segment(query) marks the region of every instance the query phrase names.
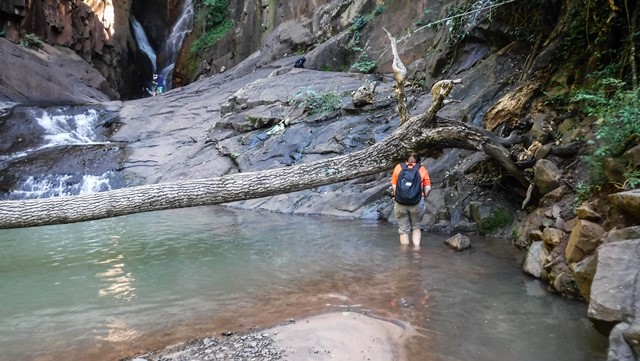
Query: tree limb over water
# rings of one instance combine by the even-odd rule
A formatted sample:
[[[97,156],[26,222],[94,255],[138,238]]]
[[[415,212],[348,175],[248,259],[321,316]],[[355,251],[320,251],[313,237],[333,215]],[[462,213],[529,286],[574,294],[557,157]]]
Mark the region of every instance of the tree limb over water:
[[[213,178],[165,183],[132,187],[85,195],[39,199],[4,201],[0,202],[0,228],[16,228],[79,222],[152,211],[220,204],[293,192],[354,179],[387,171],[403,160],[408,151],[435,154],[446,148],[457,148],[484,152],[499,163],[526,188],[530,186],[523,173],[511,160],[502,140],[486,130],[458,122],[448,122],[443,127],[437,125],[437,112],[444,106],[444,100],[456,84],[460,84],[462,80],[443,80],[436,83],[431,91],[432,104],[426,113],[409,118],[404,95],[404,66],[395,48],[395,39],[387,32],[393,48],[396,88],[400,89],[398,96],[398,107],[402,123],[388,138],[367,148],[345,155],[296,166],[253,172],[239,173]]]
[[[152,211],[219,204],[288,193],[354,179],[386,171],[394,167],[396,163],[403,160],[407,151],[414,150],[421,152],[441,150],[445,148],[459,148],[486,152],[490,155],[507,153],[496,137],[488,136],[485,130],[459,123],[433,128],[428,126],[436,123],[436,113],[442,106],[445,94],[438,94],[428,112],[410,118],[386,139],[365,149],[345,155],[300,165],[256,172],[239,173],[213,178],[165,183],[132,187],[85,195],[39,199],[0,201],[0,228],[16,228],[78,222]],[[517,170],[502,159],[495,158],[511,171]]]

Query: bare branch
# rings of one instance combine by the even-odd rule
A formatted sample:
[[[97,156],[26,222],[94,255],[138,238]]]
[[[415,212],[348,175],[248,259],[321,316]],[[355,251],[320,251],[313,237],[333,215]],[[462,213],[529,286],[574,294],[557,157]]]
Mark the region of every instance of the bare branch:
[[[383,29],[390,40],[394,59],[392,63],[392,68],[394,73],[394,77],[396,81],[396,86],[395,90],[398,103],[398,110],[400,118],[400,124],[404,124],[409,118],[406,102],[406,99],[404,87],[404,83],[407,71],[399,56],[396,45],[396,40],[384,27]]]

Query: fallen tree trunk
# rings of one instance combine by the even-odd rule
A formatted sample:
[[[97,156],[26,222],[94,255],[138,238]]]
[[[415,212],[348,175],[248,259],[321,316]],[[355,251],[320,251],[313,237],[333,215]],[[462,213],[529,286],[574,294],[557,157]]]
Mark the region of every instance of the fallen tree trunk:
[[[275,195],[297,191],[349,180],[386,171],[402,160],[408,150],[428,150],[452,148],[486,151],[488,146],[501,146],[477,129],[463,124],[457,124],[436,128],[426,127],[435,122],[437,112],[442,106],[444,95],[439,95],[426,113],[412,117],[386,139],[367,148],[353,153],[329,159],[289,167],[256,172],[240,173],[214,178],[139,186],[86,195],[40,199],[6,201],[0,202],[0,228],[14,228],[78,222],[151,211],[218,204]]]

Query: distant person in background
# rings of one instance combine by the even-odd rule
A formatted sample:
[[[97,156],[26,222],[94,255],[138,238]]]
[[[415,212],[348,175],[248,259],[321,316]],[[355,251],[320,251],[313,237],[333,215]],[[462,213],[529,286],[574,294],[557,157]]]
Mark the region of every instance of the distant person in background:
[[[160,75],[154,73],[152,79],[151,85],[150,88],[145,88],[146,91],[149,95],[153,96],[161,94],[164,92],[164,81],[161,75]]]
[[[156,94],[161,94],[164,92],[165,88],[165,84],[162,75],[157,74],[153,76],[157,77],[156,78],[156,85],[157,83],[156,90]]]
[[[431,189],[431,184],[429,175],[426,169],[420,162],[420,156],[414,152],[409,152],[406,161],[396,166],[393,172],[391,180],[394,198],[394,212],[399,226],[400,240],[401,245],[408,245],[411,240],[415,248],[420,247],[421,237],[421,223],[426,209],[425,200]]]

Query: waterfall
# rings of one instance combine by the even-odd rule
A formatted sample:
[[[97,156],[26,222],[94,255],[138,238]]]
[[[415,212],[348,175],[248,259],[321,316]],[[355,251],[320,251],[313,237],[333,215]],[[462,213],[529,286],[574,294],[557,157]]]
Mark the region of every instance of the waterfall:
[[[151,62],[152,66],[152,70],[155,74],[157,67],[156,54],[154,50],[151,46],[144,30],[142,26],[135,18],[136,17],[131,16],[131,21],[134,31],[134,35],[140,50],[145,53]]]
[[[49,147],[65,145],[92,144],[97,143],[97,135],[95,131],[99,116],[97,111],[93,109],[87,109],[84,113],[74,114],[53,114],[43,109],[39,115],[34,114],[38,124],[44,131],[44,138],[46,142],[42,147]]]
[[[76,195],[80,195],[112,190],[111,181],[114,172],[107,172],[101,175],[71,175],[69,174],[55,175],[30,176],[15,189],[13,189],[1,198],[9,200],[43,198]]]
[[[164,56],[164,60],[160,72],[161,76],[165,79],[165,89],[169,90],[171,86],[171,81],[176,60],[184,39],[188,36],[192,29],[193,25],[194,10],[193,9],[192,0],[184,0],[181,11],[172,27],[170,32],[163,46],[161,51]]]
[[[43,108],[19,108],[6,121],[10,123],[21,122],[25,124],[25,129],[29,129],[30,141],[22,147],[13,148],[11,152],[0,154],[0,171],[3,168],[11,170],[10,180],[16,183],[6,192],[0,192],[0,199],[24,199],[85,194],[105,191],[121,187],[121,176],[116,172],[108,170],[90,174],[93,164],[78,163],[74,166],[66,166],[57,174],[42,174],[40,168],[37,164],[29,166],[36,157],[44,164],[48,163],[47,159],[58,157],[61,153],[57,150],[74,148],[81,149],[95,148],[95,152],[103,152],[105,148],[100,147],[110,144],[100,130],[106,115],[93,108],[69,106]],[[24,174],[24,169],[31,169],[31,175]],[[88,157],[89,162],[93,158]]]

